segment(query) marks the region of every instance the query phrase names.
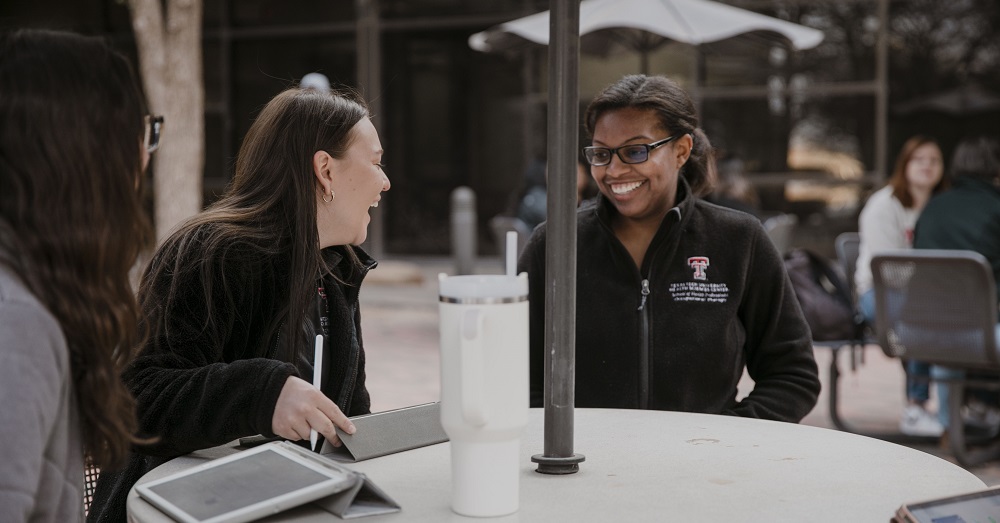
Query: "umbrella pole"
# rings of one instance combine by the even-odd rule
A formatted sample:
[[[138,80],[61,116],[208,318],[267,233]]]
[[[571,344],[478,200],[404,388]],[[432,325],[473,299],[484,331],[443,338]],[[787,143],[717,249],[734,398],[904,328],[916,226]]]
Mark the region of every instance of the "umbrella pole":
[[[546,302],[544,391],[545,401],[544,454],[531,456],[532,461],[538,463],[537,472],[549,474],[571,474],[577,472],[584,456],[573,452],[575,356],[576,262],[576,152],[578,135],[579,63],[579,0],[550,0],[551,9],[549,61],[548,146],[547,234],[546,251]]]

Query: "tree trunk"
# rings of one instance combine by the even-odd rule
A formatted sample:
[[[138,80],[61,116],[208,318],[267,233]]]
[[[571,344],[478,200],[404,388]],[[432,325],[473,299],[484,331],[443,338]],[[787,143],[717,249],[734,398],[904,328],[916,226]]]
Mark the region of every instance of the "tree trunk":
[[[201,210],[204,157],[204,90],[202,70],[202,0],[166,0],[166,9],[160,0],[128,0],[139,55],[140,69],[150,112],[165,116],[160,147],[153,157],[155,223],[157,243],[161,243],[179,223]]]

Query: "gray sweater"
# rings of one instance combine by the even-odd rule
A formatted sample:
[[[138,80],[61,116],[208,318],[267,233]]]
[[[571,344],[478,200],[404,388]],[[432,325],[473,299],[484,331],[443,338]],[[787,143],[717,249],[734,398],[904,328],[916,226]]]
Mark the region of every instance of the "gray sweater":
[[[0,522],[73,522],[83,520],[83,453],[78,412],[72,384],[68,349],[63,333],[57,321],[12,272],[0,265],[0,442]]]

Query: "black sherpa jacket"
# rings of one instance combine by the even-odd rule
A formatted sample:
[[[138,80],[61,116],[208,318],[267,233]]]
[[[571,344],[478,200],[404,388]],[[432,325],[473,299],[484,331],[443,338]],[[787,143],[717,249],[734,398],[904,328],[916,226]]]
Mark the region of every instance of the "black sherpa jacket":
[[[237,292],[238,310],[223,310],[221,298],[212,302],[219,332],[212,332],[205,326],[209,300],[202,291],[201,281],[177,282],[156,282],[155,294],[163,295],[172,283],[188,291],[169,319],[163,332],[155,332],[122,376],[136,398],[141,436],[160,438],[156,444],[137,447],[121,471],[102,471],[87,521],[125,522],[127,493],[143,474],[174,457],[258,434],[272,437],[271,423],[275,404],[286,379],[293,374],[311,382],[312,344],[308,348],[308,358],[293,357],[287,327],[269,340],[266,331],[277,314],[280,293],[287,292],[286,268],[276,267],[268,260],[229,256],[242,261],[217,268],[212,280]],[[349,416],[370,413],[370,398],[365,386],[365,356],[361,339],[359,285],[376,262],[355,246],[363,267],[353,267],[342,246],[325,249],[322,254],[343,284],[326,275],[323,280],[328,303],[329,333],[327,337],[323,391]],[[319,330],[317,311],[304,327],[310,341]],[[158,262],[171,263],[169,254]],[[220,296],[221,287],[212,292]]]
[[[755,217],[693,198],[683,178],[678,186],[678,205],[667,213],[638,270],[623,244],[614,235],[611,228],[612,204],[602,196],[596,203],[580,209],[577,216],[576,355],[575,405],[579,407],[670,410],[729,415],[798,422],[815,406],[820,387],[809,330],[783,266],[782,259]],[[520,258],[518,269],[529,273],[531,377],[531,406],[543,406],[545,291],[545,225],[537,227]],[[756,385],[747,397],[737,401],[737,387],[745,366]]]

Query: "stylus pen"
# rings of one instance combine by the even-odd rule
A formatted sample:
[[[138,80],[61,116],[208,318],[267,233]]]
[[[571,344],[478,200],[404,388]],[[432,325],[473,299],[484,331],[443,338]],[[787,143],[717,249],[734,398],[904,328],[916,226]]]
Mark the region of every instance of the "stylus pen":
[[[313,378],[312,383],[314,387],[321,390],[322,380],[323,358],[323,335],[317,335],[315,339],[315,350],[313,366]],[[310,448],[315,452],[318,436],[318,432],[314,429],[310,429]]]

